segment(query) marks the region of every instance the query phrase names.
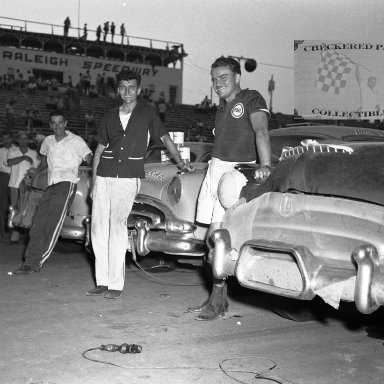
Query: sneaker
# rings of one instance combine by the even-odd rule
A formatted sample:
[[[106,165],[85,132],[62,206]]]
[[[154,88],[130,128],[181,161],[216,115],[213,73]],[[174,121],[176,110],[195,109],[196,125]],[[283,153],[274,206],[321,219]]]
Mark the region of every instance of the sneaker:
[[[90,296],[101,295],[108,290],[108,287],[106,286],[101,285],[99,286],[94,287],[96,288],[91,289],[86,292],[86,295]]]
[[[121,297],[122,291],[118,290],[107,290],[104,295],[104,298],[111,299],[117,299]]]
[[[39,272],[33,269],[28,265],[22,265],[22,266],[13,272],[16,274],[30,274],[32,273]]]

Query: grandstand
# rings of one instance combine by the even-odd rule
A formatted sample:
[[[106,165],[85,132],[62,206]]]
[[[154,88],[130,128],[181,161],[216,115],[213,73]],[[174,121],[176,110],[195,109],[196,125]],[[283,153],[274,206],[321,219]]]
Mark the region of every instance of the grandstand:
[[[128,36],[124,44],[95,40],[94,31],[90,31],[87,39],[79,38],[75,28],[67,36],[63,36],[63,26],[9,18],[0,17],[0,79],[4,81],[0,82],[0,130],[5,131],[5,106],[10,100],[15,99],[15,122],[14,131],[28,130],[32,135],[39,132],[49,135],[50,129],[48,124],[50,111],[46,105],[46,101],[49,96],[65,97],[67,102],[65,113],[69,122],[68,127],[85,138],[88,136],[84,116],[88,110],[94,111],[96,124],[107,109],[117,104],[119,100],[115,98],[114,85],[116,74],[125,67],[141,74],[143,94],[148,95],[156,102],[160,94],[164,95],[168,103],[164,126],[170,131],[184,131],[186,139],[193,140],[192,130],[199,124],[202,129],[201,136],[207,141],[213,141],[214,114],[210,111],[206,112],[199,110],[195,105],[182,105],[182,92],[183,60],[187,55],[184,50],[183,44],[172,42]],[[97,78],[103,76],[111,86],[104,92],[93,97],[84,94],[79,84],[81,79],[79,73],[83,75],[87,73],[91,76],[91,82],[94,86]],[[43,123],[42,127],[37,129],[26,123],[22,115],[26,109],[39,111]],[[277,128],[293,117],[280,116],[270,121],[270,129]],[[29,78],[31,74],[40,81],[35,89],[29,89]]]

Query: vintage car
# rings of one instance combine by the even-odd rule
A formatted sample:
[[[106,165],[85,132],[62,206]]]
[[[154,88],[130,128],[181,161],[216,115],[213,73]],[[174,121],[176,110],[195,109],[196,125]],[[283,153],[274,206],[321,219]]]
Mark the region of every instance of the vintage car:
[[[206,172],[207,164],[197,164],[196,172],[179,174],[177,172],[176,166],[157,163],[146,165],[146,177],[142,182],[142,186],[139,194],[136,199],[129,221],[134,246],[132,250],[142,257],[152,251],[161,252],[178,256],[178,260],[195,264],[201,264],[202,256],[206,253],[205,238],[207,231],[207,226],[198,224],[195,219],[197,201],[199,190]],[[365,128],[329,125],[320,125],[302,124],[270,131],[273,163],[277,164],[283,148],[298,146],[303,140],[312,139],[321,142],[328,140],[334,140],[341,142],[377,140],[384,140],[384,131]]]
[[[170,161],[161,163],[161,147],[151,147],[148,152],[145,167],[145,177],[129,218],[128,224],[132,241],[132,252],[140,256],[145,256],[152,251],[175,255],[184,262],[196,263],[201,264],[202,258],[206,253],[205,239],[208,226],[201,225],[195,221],[195,216],[198,194],[207,169],[212,149],[212,143],[196,142],[183,143],[191,149],[191,160],[196,166],[196,171],[189,173],[178,173],[177,166]],[[275,164],[279,161],[282,148],[296,146],[306,139],[313,139],[321,142],[325,140],[334,140],[346,142],[384,139],[384,131],[365,128],[329,125],[314,125],[306,123],[270,131],[272,150],[272,157]],[[92,180],[92,173],[90,167],[81,166],[76,196],[67,214],[61,233],[62,238],[88,243],[90,239],[89,233],[91,214],[89,195],[89,190]],[[20,211],[18,217],[26,212]]]
[[[261,183],[250,181],[241,193],[241,199],[226,211],[221,228],[211,234],[215,245],[209,256],[214,276],[221,279],[234,275],[241,286],[275,295],[300,300],[311,300],[317,296],[335,308],[339,307],[341,301],[354,302],[359,312],[369,314],[378,309],[384,302],[384,142],[335,142],[321,143],[310,141],[301,146],[286,149],[281,156],[281,160],[268,179]]]

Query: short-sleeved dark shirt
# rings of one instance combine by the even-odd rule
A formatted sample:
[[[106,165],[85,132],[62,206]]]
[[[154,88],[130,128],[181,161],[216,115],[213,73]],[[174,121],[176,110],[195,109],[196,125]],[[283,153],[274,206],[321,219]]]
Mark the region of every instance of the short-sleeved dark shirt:
[[[124,130],[119,117],[119,107],[116,107],[107,112],[101,121],[96,139],[101,144],[106,147],[101,155],[97,171],[97,175],[102,177],[135,178],[142,178],[145,176],[144,171],[144,163],[148,140],[148,134],[155,144],[162,144],[161,137],[168,134],[156,110],[152,107],[143,103],[138,103],[133,110],[125,131]]]
[[[232,101],[228,103],[222,100],[216,112],[215,125],[215,141],[212,156],[220,159],[224,161],[235,162],[249,162],[257,159],[257,151],[255,141],[255,134],[253,130],[250,117],[252,113],[259,111],[263,111],[269,114],[266,102],[262,95],[258,92],[254,90],[245,89],[240,91]]]

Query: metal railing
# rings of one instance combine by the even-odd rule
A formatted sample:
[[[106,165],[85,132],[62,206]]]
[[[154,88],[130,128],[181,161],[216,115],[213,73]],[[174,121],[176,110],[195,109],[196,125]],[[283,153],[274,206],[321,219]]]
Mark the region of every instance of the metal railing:
[[[64,37],[64,24],[60,25],[47,23],[0,16],[0,28],[28,32],[51,34]],[[115,33],[114,38],[114,44],[120,44],[123,40],[123,44],[130,45],[137,45],[150,48],[165,49],[172,49],[173,46],[179,47],[183,47],[183,44],[175,42],[129,35],[125,33],[122,40],[120,33]],[[83,32],[83,28],[75,27],[70,27],[68,31],[68,37],[75,38],[82,38]],[[96,30],[88,29],[87,32],[87,40],[92,41],[96,41],[97,39]],[[111,42],[111,34],[109,30],[107,37],[106,42]],[[100,41],[104,41],[103,37],[104,33],[103,28],[101,24],[102,30]],[[120,27],[116,25],[116,31],[120,32]]]

